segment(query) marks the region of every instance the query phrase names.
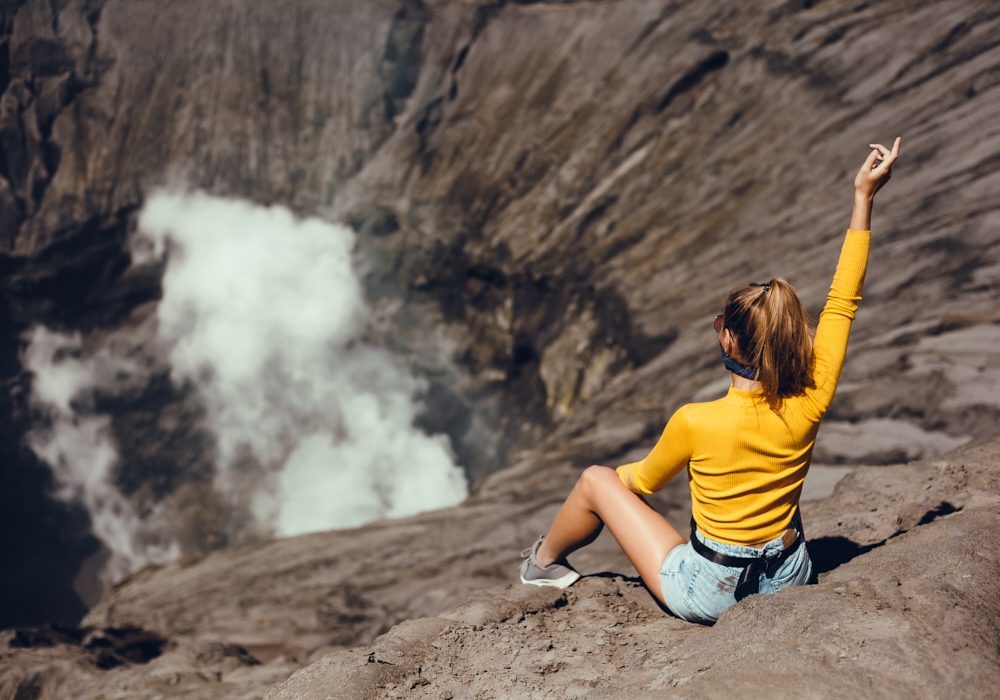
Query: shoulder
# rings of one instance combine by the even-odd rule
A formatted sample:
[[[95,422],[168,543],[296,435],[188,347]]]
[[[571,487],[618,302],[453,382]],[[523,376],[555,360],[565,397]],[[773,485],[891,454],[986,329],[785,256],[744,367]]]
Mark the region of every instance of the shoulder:
[[[717,399],[710,401],[685,404],[677,411],[685,410],[689,413],[695,415],[703,413],[712,413],[722,410],[728,403],[726,395]]]
[[[691,403],[681,406],[673,415],[671,422],[677,421],[687,425],[692,425],[707,421],[711,421],[713,417],[718,415],[724,409],[725,401],[723,398],[709,402]]]

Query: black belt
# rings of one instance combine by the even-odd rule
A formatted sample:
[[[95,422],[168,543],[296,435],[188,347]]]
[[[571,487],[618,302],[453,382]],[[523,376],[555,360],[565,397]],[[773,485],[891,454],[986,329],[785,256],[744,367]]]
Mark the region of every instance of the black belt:
[[[723,566],[743,569],[736,586],[735,593],[735,601],[740,601],[748,596],[759,592],[760,574],[764,573],[771,579],[780,567],[788,558],[794,554],[802,543],[801,527],[796,528],[799,533],[794,544],[773,556],[765,556],[750,558],[725,555],[710,548],[700,541],[696,535],[697,525],[692,517],[691,524],[691,536],[690,541],[694,550],[700,555],[708,560]],[[797,524],[797,513],[792,523]]]

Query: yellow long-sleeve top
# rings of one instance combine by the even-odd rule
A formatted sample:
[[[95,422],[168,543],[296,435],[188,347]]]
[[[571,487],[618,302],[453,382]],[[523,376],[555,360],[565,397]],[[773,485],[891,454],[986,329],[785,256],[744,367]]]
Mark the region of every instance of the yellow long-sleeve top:
[[[687,404],[673,414],[656,446],[644,460],[619,467],[616,471],[624,484],[635,493],[650,494],[660,489],[688,465],[693,517],[702,533],[717,541],[734,544],[757,544],[778,537],[790,524],[796,512],[803,482],[808,470],[819,424],[835,393],[867,267],[870,231],[848,231],[828,298],[818,324],[813,345],[812,369],[815,386],[802,395],[784,399],[781,415],[768,408],[759,390],[739,390],[731,386],[726,396],[714,402]]]

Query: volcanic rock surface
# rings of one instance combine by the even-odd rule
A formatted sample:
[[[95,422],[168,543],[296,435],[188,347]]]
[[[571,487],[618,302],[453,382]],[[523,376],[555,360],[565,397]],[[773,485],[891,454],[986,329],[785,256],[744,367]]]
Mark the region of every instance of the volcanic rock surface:
[[[145,509],[170,498],[204,516],[181,561],[140,571],[107,593],[79,627],[4,633],[0,697],[167,695],[261,697],[265,687],[330,651],[339,653],[275,690],[357,688],[357,695],[451,692],[449,672],[472,694],[658,692],[680,682],[693,697],[741,693],[739,669],[771,668],[777,680],[808,663],[819,693],[936,695],[958,687],[975,697],[995,683],[996,446],[933,461],[962,444],[994,435],[1000,411],[1000,121],[1000,11],[993,2],[765,1],[748,5],[632,0],[536,3],[471,0],[200,2],[196,0],[13,0],[0,4],[0,371],[1,526],[19,536],[0,539],[0,625],[76,621],[85,609],[70,588],[81,561],[97,549],[82,511],[45,500],[52,478],[21,440],[34,419],[28,403],[32,378],[21,367],[22,333],[39,323],[98,342],[107,333],[141,327],[154,311],[162,268],[132,265],[127,241],[145,197],[157,187],[181,185],[347,222],[357,230],[377,341],[420,365],[428,345],[447,338],[464,383],[432,383],[425,426],[449,434],[475,485],[472,498],[460,508],[363,528],[209,552],[229,537],[205,506],[213,477],[201,445],[197,389],[171,387],[165,370],[133,397],[115,397],[119,487]],[[819,586],[741,604],[708,631],[665,618],[636,586],[626,562],[606,538],[574,560],[587,572],[625,575],[589,578],[564,595],[493,591],[497,612],[453,611],[471,592],[512,582],[518,553],[545,528],[582,467],[641,457],[679,404],[721,395],[729,380],[720,372],[710,321],[733,285],[786,276],[815,312],[823,302],[849,212],[851,179],[871,141],[885,141],[904,137],[903,156],[876,204],[871,265],[840,389],[816,444],[816,463],[877,465],[858,469],[826,504],[803,509],[815,556],[830,568]],[[687,523],[686,493],[679,483],[656,501],[677,526]],[[524,649],[510,669],[479,666],[471,649]],[[128,485],[149,482],[151,452],[164,487],[154,494]],[[185,417],[169,426],[157,420],[167,405]]]
[[[604,537],[571,558],[585,578],[566,591],[515,585],[519,548],[546,526],[576,469],[554,463],[533,478],[534,460],[487,478],[482,494],[455,509],[352,531],[326,533],[211,554],[202,559],[144,570],[113,589],[85,619],[83,631],[42,629],[6,632],[0,640],[0,697],[137,697],[250,698],[265,695],[271,700],[341,697],[517,698],[522,697],[728,697],[753,694],[770,697],[810,697],[991,697],[1000,676],[1000,585],[1000,441],[970,446],[936,462],[856,469],[825,500],[805,502],[802,513],[820,584],[745,599],[709,628],[678,620],[660,609],[613,542]],[[679,527],[684,519],[684,494],[674,487],[656,503]]]

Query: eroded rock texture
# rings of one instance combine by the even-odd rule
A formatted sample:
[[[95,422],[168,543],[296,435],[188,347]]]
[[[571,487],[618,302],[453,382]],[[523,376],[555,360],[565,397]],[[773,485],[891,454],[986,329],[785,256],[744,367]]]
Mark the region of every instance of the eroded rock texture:
[[[474,590],[511,580],[517,551],[545,527],[578,471],[592,462],[616,463],[649,447],[676,406],[724,391],[709,324],[733,284],[785,275],[818,311],[834,266],[849,210],[851,178],[870,141],[904,136],[904,156],[890,185],[878,198],[870,273],[839,394],[817,443],[816,462],[882,465],[937,456],[970,439],[994,434],[997,404],[998,11],[993,2],[755,2],[721,7],[663,0],[551,3],[378,0],[286,3],[16,0],[0,5],[0,286],[5,624],[76,619],[83,606],[34,613],[36,581],[59,581],[49,599],[68,600],[71,575],[97,543],[83,537],[85,514],[44,503],[47,470],[22,445],[30,381],[17,358],[21,333],[38,322],[95,339],[119,327],[141,326],[159,295],[159,269],[131,267],[126,238],[149,191],[170,183],[263,202],[349,222],[358,232],[370,298],[384,323],[372,331],[383,344],[416,357],[435,326],[450,342],[465,376],[464,389],[438,384],[428,397],[429,430],[448,430],[472,477],[477,494],[461,509],[347,532],[223,551],[200,559],[226,527],[204,518],[187,560],[143,571],[110,593],[87,620],[95,630],[133,625],[185,644],[240,644],[282,671],[252,677],[242,691],[257,695],[267,683],[327,650],[368,643],[402,619],[438,615]],[[211,438],[199,432],[197,391],[169,386],[162,371],[148,388],[115,404],[121,488],[145,508],[187,487],[194,505],[209,503]],[[905,476],[877,496],[892,504],[897,524],[858,512],[858,530],[814,527],[810,537],[848,538],[827,543],[840,558],[917,525],[931,510],[963,507],[968,488],[926,504]],[[127,683],[163,660],[193,684],[222,668],[166,655],[94,677],[95,683]],[[624,571],[611,545],[593,550],[591,571]],[[134,488],[148,479],[142,448],[155,445],[157,490]],[[660,502],[680,525],[685,521],[683,492],[668,492]],[[46,676],[17,675],[17,684],[50,688]],[[156,421],[166,407],[185,417],[169,426]]]
[[[800,697],[805,682],[815,697],[865,697],[871,691],[891,697],[991,697],[1000,672],[997,650],[997,557],[1000,544],[1000,443],[972,445],[938,462],[859,468],[825,500],[805,503],[803,512],[810,549],[819,573],[819,585],[748,598],[726,613],[712,629],[680,621],[659,609],[613,541],[606,537],[571,558],[585,577],[567,592],[515,585],[519,549],[547,525],[576,470],[567,464],[538,462],[540,479],[521,472],[525,490],[503,489],[450,510],[347,532],[326,533],[223,552],[142,571],[108,593],[71,640],[45,630],[6,633],[0,641],[0,693],[35,692],[38,698],[61,697],[261,697],[271,683],[267,698],[456,697],[665,697],[720,697],[753,692],[768,697]],[[135,638],[159,641],[158,653],[101,668],[91,642],[109,637],[128,629]],[[678,527],[686,520],[685,493],[673,488],[655,502]],[[487,486],[499,486],[502,472],[486,479]]]

